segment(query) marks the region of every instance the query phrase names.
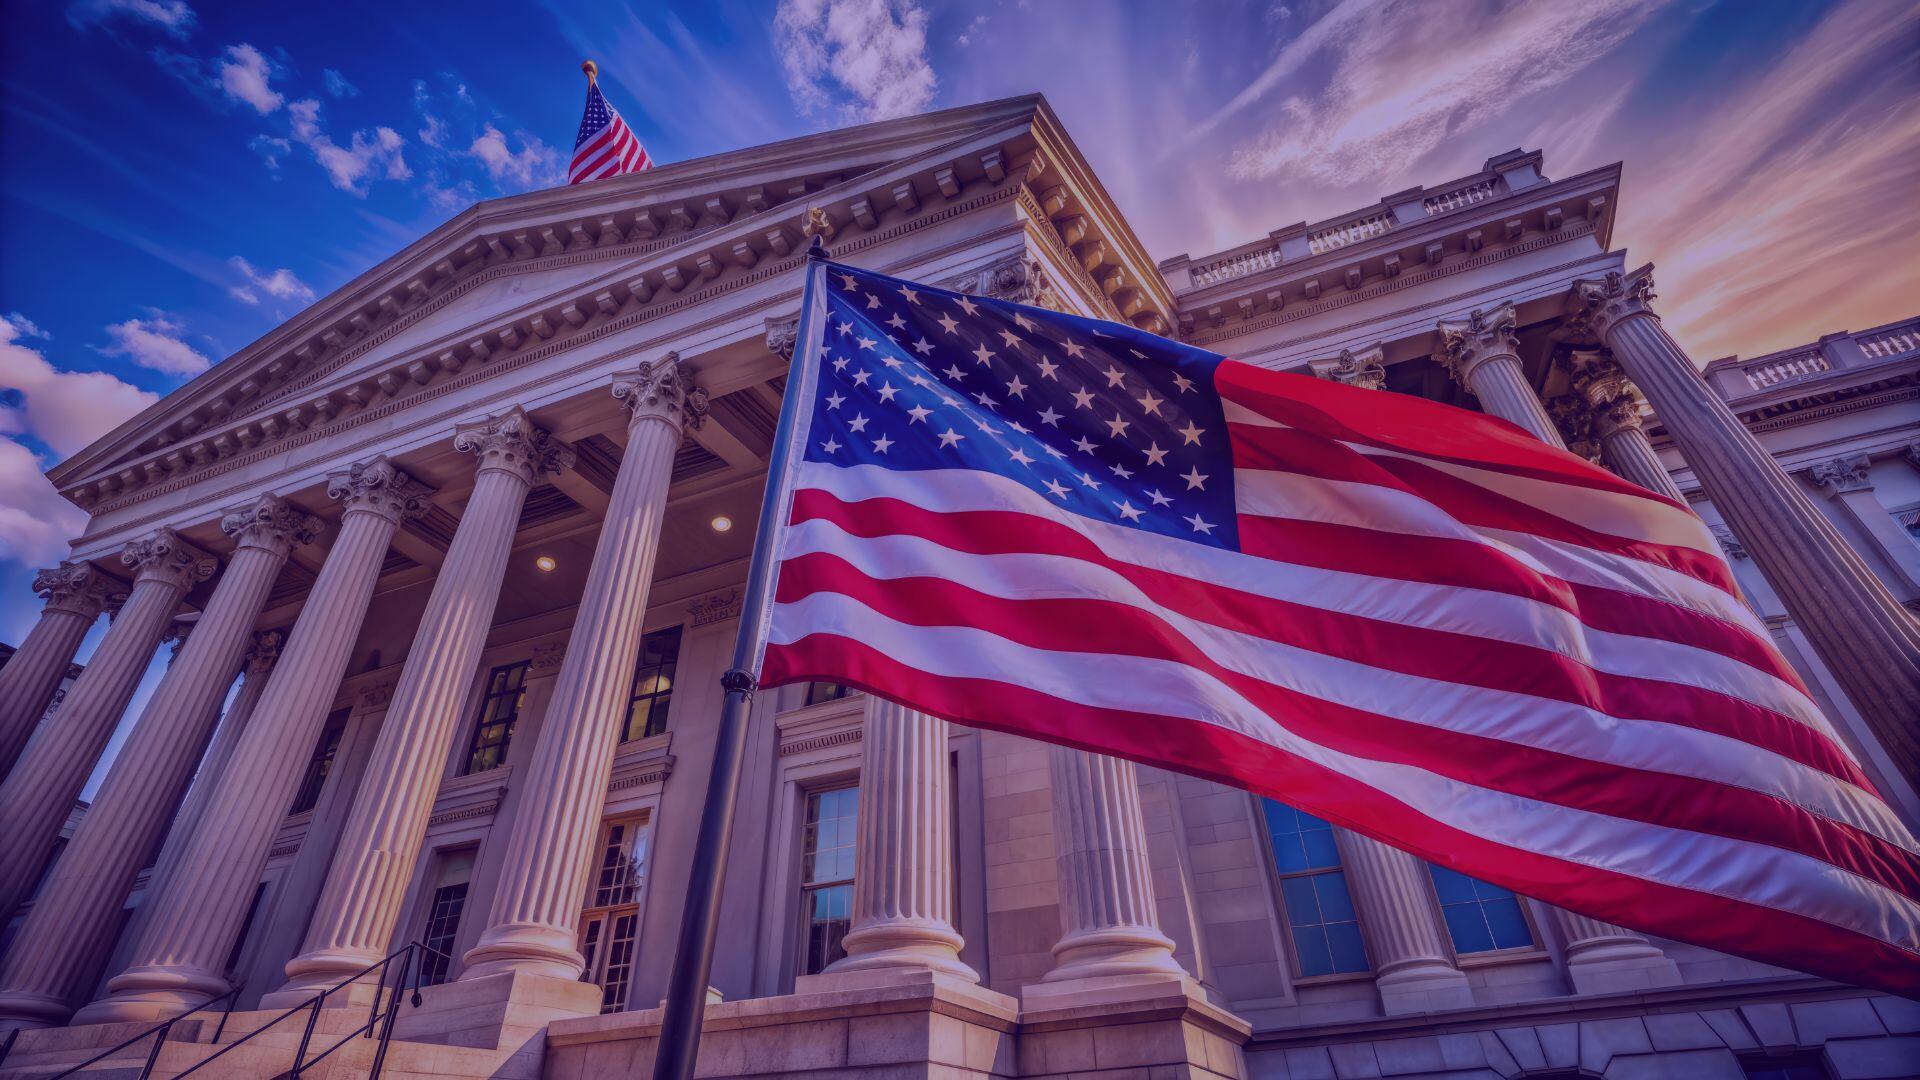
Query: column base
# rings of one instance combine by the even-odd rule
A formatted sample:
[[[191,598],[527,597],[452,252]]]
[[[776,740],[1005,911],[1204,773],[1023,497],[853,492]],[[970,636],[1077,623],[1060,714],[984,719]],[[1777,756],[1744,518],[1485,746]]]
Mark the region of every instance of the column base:
[[[1376,983],[1384,1015],[1395,1016],[1468,1008],[1474,1005],[1472,990],[1465,973],[1443,962],[1434,961],[1411,964],[1379,974]]]
[[[935,971],[969,982],[978,982],[978,976],[958,955],[963,943],[959,935],[944,925],[918,921],[902,921],[897,923],[872,923],[847,933],[842,943],[848,954],[828,967],[828,973],[863,971]],[[802,981],[818,976],[802,976]]]
[[[25,991],[0,992],[0,1033],[13,1030],[29,1030],[60,1025],[66,1022],[71,1009],[66,1001],[53,996]]]
[[[1211,1003],[1191,976],[1157,974],[1106,976],[1031,984],[1023,988],[1018,1054],[1021,1077],[1055,1080],[1087,1075],[1161,1075],[1162,1071],[1197,1080],[1237,1080],[1248,1075],[1243,1049],[1252,1029],[1245,1020]]]
[[[1057,965],[1042,977],[1044,982],[1072,981],[1113,976],[1147,976],[1186,977],[1186,972],[1173,957],[1173,941],[1151,927],[1122,926],[1066,933],[1051,950]]]
[[[1676,963],[1661,950],[1643,941],[1597,945],[1577,950],[1568,957],[1567,974],[1576,994],[1586,995],[1631,992],[1678,985],[1683,982]]]
[[[504,923],[487,928],[475,946],[463,955],[464,970],[461,982],[508,973],[517,973],[565,981],[578,980],[585,967],[584,958],[575,946],[575,936],[570,932],[539,924],[525,923]]]
[[[277,990],[264,994],[259,1005],[265,1009],[288,1009],[299,1005],[355,976],[382,959],[379,955],[368,956],[340,951],[316,951],[298,955],[285,966],[289,980]],[[386,982],[392,982],[391,973],[377,970],[363,975],[353,983],[328,993],[323,1008],[353,1007],[365,1008],[374,1004],[383,975],[387,975]]]
[[[69,1022],[75,1026],[127,1022],[154,1023],[188,1012],[228,992],[229,984],[222,978],[197,972],[158,968],[130,968],[107,983],[108,995],[81,1008]]]

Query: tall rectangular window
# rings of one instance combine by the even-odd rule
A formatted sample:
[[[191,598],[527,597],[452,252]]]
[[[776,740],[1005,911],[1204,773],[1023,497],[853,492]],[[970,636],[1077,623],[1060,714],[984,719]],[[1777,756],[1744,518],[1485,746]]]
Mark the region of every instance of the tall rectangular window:
[[[645,878],[648,840],[647,816],[612,820],[601,827],[596,872],[581,921],[579,947],[586,961],[583,979],[602,987],[602,1013],[619,1011],[625,1004],[636,959],[638,907]]]
[[[420,958],[420,985],[436,985],[446,982],[458,931],[468,894],[475,856],[472,849],[444,853],[439,856],[427,918],[420,940],[432,950]]]
[[[514,728],[525,694],[524,685],[530,662],[522,661],[495,667],[489,672],[485,693],[474,728],[464,774],[472,774],[496,768],[505,762]]]
[[[806,797],[800,873],[802,946],[799,974],[816,974],[846,954],[841,942],[849,928],[854,875],[859,789],[852,786],[811,792]]]
[[[681,641],[681,628],[677,626],[647,634],[643,637],[632,684],[623,741],[630,741],[660,734],[667,730],[668,711]]]
[[[335,711],[328,716],[320,739],[311,757],[301,786],[288,813],[297,814],[313,810],[322,792],[338,751],[351,710],[344,708]]]
[[[810,682],[807,688],[805,704],[809,706],[831,701],[844,699],[859,691],[843,683],[825,682]]]
[[[1455,952],[1460,955],[1532,946],[1534,938],[1517,896],[1504,888],[1478,880],[1439,865],[1429,864],[1433,884]]]
[[[1264,815],[1299,973],[1303,977],[1365,972],[1370,968],[1365,946],[1330,823],[1280,802],[1263,799]]]

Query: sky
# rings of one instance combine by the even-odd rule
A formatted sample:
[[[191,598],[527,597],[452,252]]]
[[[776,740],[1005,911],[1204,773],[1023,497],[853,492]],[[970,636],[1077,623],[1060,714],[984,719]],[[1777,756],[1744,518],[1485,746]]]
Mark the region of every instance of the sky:
[[[9,5],[0,44],[0,641],[19,642],[39,614],[30,573],[59,559],[85,522],[40,473],[475,201],[561,183],[585,93],[580,60],[597,60],[605,93],[661,163],[867,121],[1041,90],[1155,258],[1219,251],[1291,223],[1335,216],[1416,184],[1439,185],[1512,148],[1543,149],[1549,177],[1626,163],[1614,244],[1657,264],[1663,316],[1696,360],[1753,355],[1903,318],[1919,308],[1920,4],[1909,0],[1227,0],[1088,3],[1080,0],[760,0],[240,4],[195,0],[54,0]],[[133,712],[162,671],[157,660]]]

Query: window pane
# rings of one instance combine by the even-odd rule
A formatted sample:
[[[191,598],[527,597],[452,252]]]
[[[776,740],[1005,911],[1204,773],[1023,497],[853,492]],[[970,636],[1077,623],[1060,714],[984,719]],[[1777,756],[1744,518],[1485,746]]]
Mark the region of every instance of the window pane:
[[[1496,885],[1468,877],[1445,867],[1429,864],[1429,869],[1455,951],[1460,954],[1530,946],[1534,942],[1518,898],[1510,891]]]
[[[421,940],[428,947],[444,955],[428,952],[421,957],[421,985],[437,985],[445,981],[451,961],[451,956],[468,889],[468,882],[440,886],[435,892],[427,924]]]
[[[487,680],[488,690],[475,721],[465,772],[470,775],[501,766],[506,759],[514,727],[524,697],[523,682],[530,663],[523,661],[493,668]]]
[[[1308,879],[1314,882],[1322,919],[1327,922],[1353,922],[1357,919],[1342,872],[1317,874]]]
[[[1335,971],[1324,929],[1317,925],[1307,926],[1295,926],[1292,931],[1296,951],[1299,961],[1301,975],[1307,977],[1330,974]]]
[[[1263,810],[1280,880],[1281,894],[1301,977],[1368,971],[1369,965],[1359,924],[1330,823],[1281,803],[1264,799]]]
[[[676,626],[644,636],[637,658],[629,698],[629,706],[623,739],[628,741],[660,734],[666,730],[671,693],[677,667],[677,657],[681,640],[681,628]]]
[[[817,973],[845,954],[840,941],[849,928],[854,868],[854,849],[858,809],[858,788],[852,787],[810,793],[806,796],[801,857],[802,954],[800,958],[800,974]]]

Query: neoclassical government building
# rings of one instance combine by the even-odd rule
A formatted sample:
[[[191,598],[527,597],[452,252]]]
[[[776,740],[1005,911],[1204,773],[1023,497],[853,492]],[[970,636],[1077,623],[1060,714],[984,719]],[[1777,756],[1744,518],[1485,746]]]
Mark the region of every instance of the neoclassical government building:
[[[1920,600],[1920,318],[1754,358],[1686,358],[1662,329],[1651,279],[1613,233],[1623,187],[1620,165],[1557,177],[1540,150],[1499,153],[1481,170],[1203,256],[1149,254],[1042,98],[1025,97],[852,128],[473,206],[135,417],[49,474],[91,519],[66,560],[37,578],[45,612],[0,673],[0,1030],[18,1029],[0,1077],[51,1077],[167,1018],[192,1015],[82,1074],[175,1075],[414,941],[427,944],[419,1003],[399,1008],[387,1075],[582,1078],[646,1073],[654,1054],[770,446],[792,351],[805,243],[819,230],[837,259],[944,286],[1118,320],[1258,364],[1486,410],[1695,507],[1719,535],[1747,597],[1897,810],[1920,816],[1866,659]],[[830,684],[763,689],[754,700],[699,1068],[712,1077],[1888,1077],[1920,1074],[1920,1005],[1601,923],[1429,865],[1284,805],[1196,779],[918,718]],[[315,1050],[363,1022],[377,995],[363,979],[231,1051],[197,1075],[272,1076],[287,1071],[309,1020]],[[172,660],[88,806],[75,802],[158,649]],[[374,1040],[357,1039],[303,1076],[367,1076]],[[49,714],[82,637],[105,614],[112,626]]]

